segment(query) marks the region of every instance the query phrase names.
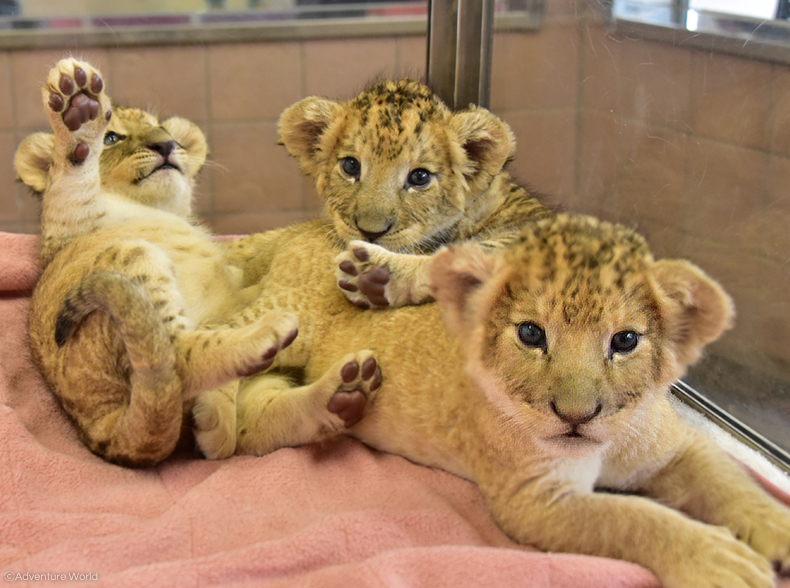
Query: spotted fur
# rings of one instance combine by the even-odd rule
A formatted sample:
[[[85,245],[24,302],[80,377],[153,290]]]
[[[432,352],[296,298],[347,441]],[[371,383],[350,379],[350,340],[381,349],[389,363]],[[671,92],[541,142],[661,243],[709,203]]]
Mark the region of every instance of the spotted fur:
[[[428,87],[412,79],[380,82],[348,102],[312,97],[305,99],[284,110],[279,125],[282,142],[306,174],[312,177],[339,239],[352,249],[337,258],[337,278],[346,295],[359,306],[395,306],[420,303],[432,299],[427,281],[427,266],[431,256],[443,245],[473,240],[495,248],[507,243],[527,220],[551,214],[531,195],[514,183],[503,167],[514,154],[515,142],[511,128],[487,110],[474,106],[452,113]],[[380,296],[367,293],[371,269],[386,277]],[[239,249],[239,254],[253,282],[261,271]],[[366,260],[352,254],[354,250],[365,250]],[[351,167],[345,167],[350,160],[356,162],[358,173]],[[239,242],[234,247],[243,248],[249,243]]]
[[[692,264],[681,260],[654,260],[644,240],[626,228],[583,217],[559,215],[529,223],[511,246],[492,252],[468,243],[442,251],[431,263],[431,284],[438,303],[362,313],[347,303],[325,271],[340,246],[329,228],[319,222],[278,232],[277,247],[270,250],[261,300],[300,315],[300,338],[274,361],[281,368],[305,368],[307,384],[299,387],[259,376],[246,383],[239,393],[238,452],[258,454],[345,433],[375,448],[465,477],[478,485],[499,525],[516,541],[554,552],[580,553],[628,560],[650,568],[666,588],[773,587],[772,562],[785,571],[790,570],[790,512],[758,487],[739,466],[701,434],[688,428],[676,415],[667,388],[733,320],[732,302],[719,285]],[[343,372],[356,356],[358,365],[375,358],[382,372],[375,386],[344,384]],[[353,408],[362,396],[361,420],[346,428],[336,404]]]
[[[43,90],[43,100],[54,134],[39,133],[26,138],[17,151],[15,165],[20,178],[42,196],[41,253],[42,276],[33,293],[30,316],[30,343],[34,360],[89,448],[107,460],[126,465],[151,465],[168,457],[180,439],[191,437],[190,413],[194,407],[196,442],[208,458],[232,454],[235,447],[235,398],[239,377],[266,367],[295,329],[295,318],[280,312],[236,330],[222,324],[230,314],[243,308],[249,297],[241,290],[240,275],[228,268],[221,248],[190,218],[194,181],[207,156],[206,140],[196,124],[176,117],[160,122],[146,111],[111,106],[100,72],[87,63],[68,58],[61,61],[50,72]]]

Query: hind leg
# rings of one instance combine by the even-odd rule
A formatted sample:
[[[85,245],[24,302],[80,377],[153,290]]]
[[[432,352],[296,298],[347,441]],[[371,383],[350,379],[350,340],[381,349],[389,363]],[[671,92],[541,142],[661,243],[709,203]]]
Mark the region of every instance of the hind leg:
[[[252,324],[234,328],[200,329],[181,333],[176,340],[177,358],[177,368],[182,378],[186,396],[221,385],[231,379],[254,375],[271,367],[278,353],[292,343],[298,333],[298,320],[294,314],[274,309]]]
[[[237,380],[219,388],[200,393],[192,410],[194,422],[194,432],[197,445],[207,459],[219,459],[232,456],[236,448],[237,422],[237,408],[236,404],[239,385]]]
[[[238,399],[238,430],[237,453],[263,455],[282,447],[301,445],[326,439],[343,432],[358,422],[364,415],[366,408],[374,399],[375,393],[382,381],[381,370],[370,350],[349,354],[335,364],[318,380],[308,385],[295,387],[288,378],[269,374],[257,377],[242,384]]]
[[[201,392],[219,387],[232,380],[257,373],[270,367],[276,354],[290,344],[296,336],[298,321],[294,315],[280,310],[271,310],[247,324],[232,327],[225,325],[215,327],[200,327],[190,318],[170,258],[161,248],[144,240],[127,239],[107,248],[95,261],[96,270],[120,273],[143,290],[158,314],[176,352],[176,370],[181,380],[185,400]]]

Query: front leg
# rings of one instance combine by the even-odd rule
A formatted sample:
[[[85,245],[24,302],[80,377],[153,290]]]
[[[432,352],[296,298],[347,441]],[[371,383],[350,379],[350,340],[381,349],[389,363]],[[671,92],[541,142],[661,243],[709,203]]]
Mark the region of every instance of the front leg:
[[[42,91],[43,102],[54,136],[50,180],[42,206],[42,238],[41,261],[46,266],[64,242],[78,234],[90,233],[99,226],[106,212],[97,197],[101,190],[99,160],[103,148],[104,134],[112,114],[109,98],[104,91],[104,83],[99,72],[88,63],[69,58],[60,61],[50,72]]]
[[[752,480],[740,465],[736,463],[703,434],[693,431],[689,436],[689,441],[670,463],[648,481],[640,490],[662,502],[687,513],[694,518],[713,524],[725,526],[739,539],[769,560],[782,572],[790,571],[790,510],[769,495]]]
[[[773,588],[775,579],[769,562],[733,536],[727,528],[708,525],[688,518],[679,512],[642,497],[593,493],[580,493],[547,480],[551,474],[529,475],[512,470],[497,473],[500,482],[480,484],[498,523],[508,535],[523,544],[533,545],[546,551],[584,554],[630,561],[646,567],[657,576],[665,588]]]
[[[394,253],[380,246],[360,241],[352,241],[349,245],[349,249],[334,258],[337,265],[335,273],[339,286],[350,301],[362,309],[396,307],[420,304],[433,300],[429,285],[428,268],[432,256]]]

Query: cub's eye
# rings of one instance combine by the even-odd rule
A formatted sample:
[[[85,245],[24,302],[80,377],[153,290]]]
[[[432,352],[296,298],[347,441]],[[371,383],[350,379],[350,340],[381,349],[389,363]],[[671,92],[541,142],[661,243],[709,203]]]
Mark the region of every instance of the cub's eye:
[[[361,165],[359,161],[355,158],[351,157],[346,157],[341,160],[341,168],[344,174],[352,178],[359,178],[361,171]]]
[[[432,175],[429,171],[423,168],[418,168],[411,171],[407,179],[407,187],[412,187],[417,189],[426,187],[430,182]]]
[[[635,349],[639,341],[640,335],[633,331],[626,330],[614,334],[610,343],[610,356],[616,353],[625,354],[629,353]]]
[[[543,328],[532,322],[526,322],[518,325],[517,327],[519,339],[525,346],[547,350],[547,341],[546,334]]]
[[[108,131],[105,135],[103,141],[105,146],[111,146],[116,144],[126,138],[124,136],[112,131]]]

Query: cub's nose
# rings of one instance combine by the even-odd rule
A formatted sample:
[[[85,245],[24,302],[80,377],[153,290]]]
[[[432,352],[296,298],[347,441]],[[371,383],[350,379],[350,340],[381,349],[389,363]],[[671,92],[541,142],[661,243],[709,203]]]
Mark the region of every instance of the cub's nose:
[[[550,406],[552,410],[559,419],[573,426],[578,426],[591,421],[601,413],[602,409],[602,405],[600,402],[596,404],[594,408],[589,408],[586,410],[575,410],[573,411],[559,408],[555,401],[551,401]]]
[[[175,141],[171,140],[170,141],[160,142],[149,144],[148,143],[147,148],[154,152],[158,153],[166,158],[172,153],[175,148]]]

